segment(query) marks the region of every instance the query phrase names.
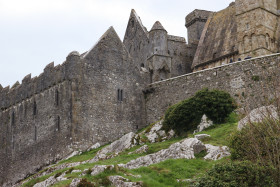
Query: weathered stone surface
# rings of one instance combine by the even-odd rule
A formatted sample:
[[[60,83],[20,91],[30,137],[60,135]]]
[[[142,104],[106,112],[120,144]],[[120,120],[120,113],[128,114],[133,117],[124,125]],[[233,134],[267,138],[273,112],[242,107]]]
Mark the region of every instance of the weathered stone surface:
[[[129,182],[129,180],[121,176],[109,176],[109,180],[111,181],[114,186],[119,187],[140,187],[142,186],[142,182]]]
[[[62,174],[61,176],[55,178],[55,176],[52,176],[47,179],[46,180],[39,183],[37,183],[33,186],[36,187],[45,187],[50,186],[58,182],[63,180],[67,180],[67,178],[62,177],[66,174]]]
[[[99,174],[100,173],[104,172],[106,170],[112,170],[114,167],[114,165],[97,165],[93,167],[92,170],[91,175],[94,176]]]
[[[101,145],[98,143],[97,143],[93,145],[86,151],[88,151],[99,148]]]
[[[197,134],[199,135],[195,135],[195,138],[199,139],[197,140],[202,140],[202,139],[210,137],[210,135],[206,134]]]
[[[279,116],[276,107],[272,105],[268,106],[265,106],[257,108],[253,110],[244,118],[238,122],[238,127],[239,131],[241,129],[249,123],[254,123],[261,122],[265,119],[269,118],[277,120],[279,120]]]
[[[79,151],[75,151],[73,152],[68,156],[65,158],[66,160],[77,155],[79,155],[83,152]]]
[[[80,178],[77,178],[73,179],[69,187],[77,187],[77,186],[80,182],[82,179]]]
[[[147,132],[143,131],[145,132],[140,133],[140,136],[144,134],[148,139],[149,142],[152,143],[153,143],[170,139],[175,136],[175,132],[172,130],[171,130],[167,133],[163,130],[161,129],[162,127],[163,120],[160,120],[160,121],[154,124],[151,129]]]
[[[210,160],[218,160],[223,158],[224,157],[230,156],[229,148],[226,146],[214,146],[209,144],[205,144],[206,148],[208,154],[203,158],[207,160],[209,159]]]
[[[168,149],[164,149],[158,152],[141,157],[131,161],[126,164],[118,166],[133,169],[138,168],[144,166],[148,166],[152,164],[158,163],[168,159],[180,159],[182,158],[191,159],[195,158],[194,154],[196,154],[206,149],[205,145],[200,141],[199,140],[194,138],[189,138],[191,139],[186,139],[181,142],[176,143],[171,145]]]
[[[148,145],[143,145],[143,146],[136,150],[132,152],[127,153],[129,154],[138,154],[147,152],[148,148],[149,148]]]
[[[103,160],[117,156],[118,154],[119,153],[123,151],[131,148],[135,146],[135,138],[136,134],[132,132],[130,132],[122,137],[118,140],[115,141],[109,145],[99,151],[98,152],[96,155],[90,162],[91,163],[95,162],[99,160]]]
[[[194,133],[200,132],[209,127],[213,125],[213,123],[210,119],[209,120],[205,114],[202,116],[202,118],[200,124],[198,125],[197,130],[194,131]]]

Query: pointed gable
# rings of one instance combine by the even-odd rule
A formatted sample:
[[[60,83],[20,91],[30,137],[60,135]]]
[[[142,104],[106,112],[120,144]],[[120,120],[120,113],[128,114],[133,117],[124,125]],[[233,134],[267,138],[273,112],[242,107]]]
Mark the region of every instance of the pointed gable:
[[[131,12],[127,26],[127,27],[124,38],[124,44],[128,43],[128,40],[133,40],[133,38],[137,35],[142,35],[148,38],[148,34],[147,30],[143,25],[141,20],[134,9],[132,9]]]

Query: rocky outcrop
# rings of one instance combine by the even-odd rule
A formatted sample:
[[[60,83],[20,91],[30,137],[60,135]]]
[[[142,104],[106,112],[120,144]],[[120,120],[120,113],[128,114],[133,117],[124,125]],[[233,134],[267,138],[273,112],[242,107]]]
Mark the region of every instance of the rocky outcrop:
[[[73,179],[69,187],[77,187],[79,183],[80,183],[82,179],[80,178],[77,178]]]
[[[88,151],[99,148],[101,145],[98,143],[97,143],[93,145],[89,148],[88,148],[87,152]]]
[[[130,132],[122,137],[118,140],[115,141],[109,145],[99,151],[95,157],[91,160],[89,162],[91,163],[96,162],[100,160],[103,160],[115,157],[116,156],[121,152],[125,150],[129,149],[137,145],[136,134],[132,132]]]
[[[270,118],[274,119],[279,120],[279,116],[276,107],[272,105],[268,106],[265,106],[257,108],[253,110],[244,118],[238,122],[238,127],[239,131],[241,129],[249,123],[254,123],[261,122],[265,119]]]
[[[129,154],[139,154],[147,152],[148,148],[149,148],[148,145],[143,145],[143,146],[136,150],[132,152],[127,153]]]
[[[226,146],[214,146],[209,144],[205,144],[206,148],[208,154],[204,157],[204,159],[209,160],[218,160],[228,156],[230,156],[230,152],[228,147]]]
[[[129,169],[133,169],[138,168],[144,166],[148,166],[152,164],[158,163],[168,159],[180,159],[184,158],[187,159],[191,159],[195,158],[194,154],[196,154],[206,149],[205,145],[199,140],[195,138],[189,138],[177,143],[172,144],[169,148],[161,150],[161,151],[141,157],[131,161],[126,164],[122,164],[118,165]]]
[[[196,137],[194,138],[198,138],[196,139],[201,140],[205,138],[209,138],[211,136],[207,134],[199,134],[194,136]]]
[[[209,127],[213,125],[213,120],[212,122],[209,118],[208,120],[208,117],[204,114],[202,117],[201,121],[197,128],[198,129],[193,132],[195,133],[200,132]]]
[[[100,173],[104,172],[106,170],[112,170],[114,167],[114,165],[97,165],[93,167],[92,170],[91,175],[94,176],[99,174]]]
[[[172,130],[170,130],[167,134],[163,129],[162,131],[162,126],[163,120],[160,120],[160,121],[154,124],[151,128],[147,130],[142,133],[138,134],[141,136],[141,135],[145,135],[150,143],[152,143],[164,141],[170,139],[175,136],[175,132]],[[140,140],[140,143],[144,143],[146,142],[141,142],[141,138]]]
[[[109,179],[114,186],[119,187],[140,187],[142,186],[142,182],[131,182],[127,179],[121,176],[110,176]]]
[[[52,176],[45,180],[41,182],[34,185],[33,187],[43,187],[50,186],[54,184],[63,180],[67,180],[67,178],[62,177],[66,174],[65,173],[63,174],[62,175],[57,177],[53,176]]]

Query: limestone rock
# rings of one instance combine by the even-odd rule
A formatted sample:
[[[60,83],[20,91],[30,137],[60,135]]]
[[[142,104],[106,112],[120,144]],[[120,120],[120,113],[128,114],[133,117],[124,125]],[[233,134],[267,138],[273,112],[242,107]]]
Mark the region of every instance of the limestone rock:
[[[67,178],[62,177],[66,174],[62,174],[62,175],[56,178],[54,177],[56,176],[52,176],[45,180],[41,182],[34,185],[33,187],[43,187],[50,186],[58,182],[63,180],[67,180]]]
[[[104,172],[106,169],[111,170],[114,168],[114,165],[95,165],[92,169],[91,175],[94,176],[99,174],[100,173]]]
[[[128,153],[129,154],[141,154],[142,153],[147,152],[148,148],[149,148],[148,145],[143,145],[143,146],[136,150],[132,152]]]
[[[197,128],[198,129],[193,132],[195,133],[200,132],[209,127],[213,125],[213,120],[212,122],[209,118],[208,120],[208,117],[204,114],[202,117],[201,121]]]
[[[278,120],[279,118],[276,107],[272,105],[268,106],[265,106],[257,108],[253,110],[244,118],[238,122],[238,127],[239,131],[241,129],[250,122],[254,123],[259,122],[260,122],[265,118],[271,118],[276,119]]]
[[[197,140],[202,140],[202,139],[210,137],[210,135],[206,134],[197,134],[199,135],[195,135],[195,138],[199,139]]]
[[[145,135],[148,139],[150,143],[153,143],[166,140],[170,139],[175,136],[175,132],[172,130],[171,130],[167,133],[163,130],[161,130],[162,126],[163,120],[160,121],[153,125],[153,127],[148,131],[150,132],[146,132],[139,134],[142,135],[140,134],[145,134]]]
[[[97,143],[93,145],[89,148],[88,148],[87,152],[88,151],[99,148],[101,145],[98,143]]]
[[[73,152],[67,157],[64,159],[66,160],[77,155],[80,155],[82,153],[79,151],[75,151]]]
[[[206,148],[203,143],[199,140],[195,138],[184,139],[183,141],[172,144],[169,148],[161,150],[159,152],[147,155],[136,159],[131,161],[124,165],[123,165],[125,168],[132,169],[138,168],[144,166],[148,166],[152,164],[158,163],[168,159],[180,159],[182,158],[191,159],[195,158],[194,154],[196,154],[206,149]]]
[[[142,186],[142,182],[129,182],[129,180],[121,176],[110,176],[109,179],[112,183],[114,186],[119,187],[140,187]]]
[[[103,160],[115,157],[116,156],[121,152],[127,149],[129,149],[135,146],[136,145],[134,139],[135,141],[135,133],[131,132],[122,137],[118,140],[115,141],[109,145],[99,151],[95,157],[91,160],[88,162],[92,163],[95,162],[99,160]]]
[[[76,178],[74,179],[73,179],[69,187],[75,187],[79,184],[82,179],[80,178]]]
[[[222,157],[230,156],[229,148],[226,146],[215,146],[208,144],[204,145],[206,146],[207,152],[208,154],[203,158],[207,160],[207,159],[212,160],[218,160],[224,158]]]

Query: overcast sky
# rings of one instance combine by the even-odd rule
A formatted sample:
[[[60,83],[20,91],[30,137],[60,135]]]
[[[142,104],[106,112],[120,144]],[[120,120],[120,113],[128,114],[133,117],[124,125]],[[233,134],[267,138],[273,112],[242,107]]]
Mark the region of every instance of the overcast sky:
[[[32,77],[37,76],[41,73],[46,65],[54,61],[55,65],[63,63],[67,55],[74,50],[83,53],[92,47],[106,30],[111,26],[115,28],[121,39],[123,39],[130,12],[133,7],[136,11],[145,26],[149,31],[156,20],[160,21],[169,34],[187,37],[187,31],[184,25],[184,17],[194,9],[201,9],[214,11],[218,11],[227,7],[232,0],[0,0],[0,83],[3,87],[12,86],[16,81],[20,82],[27,74],[31,73]]]

